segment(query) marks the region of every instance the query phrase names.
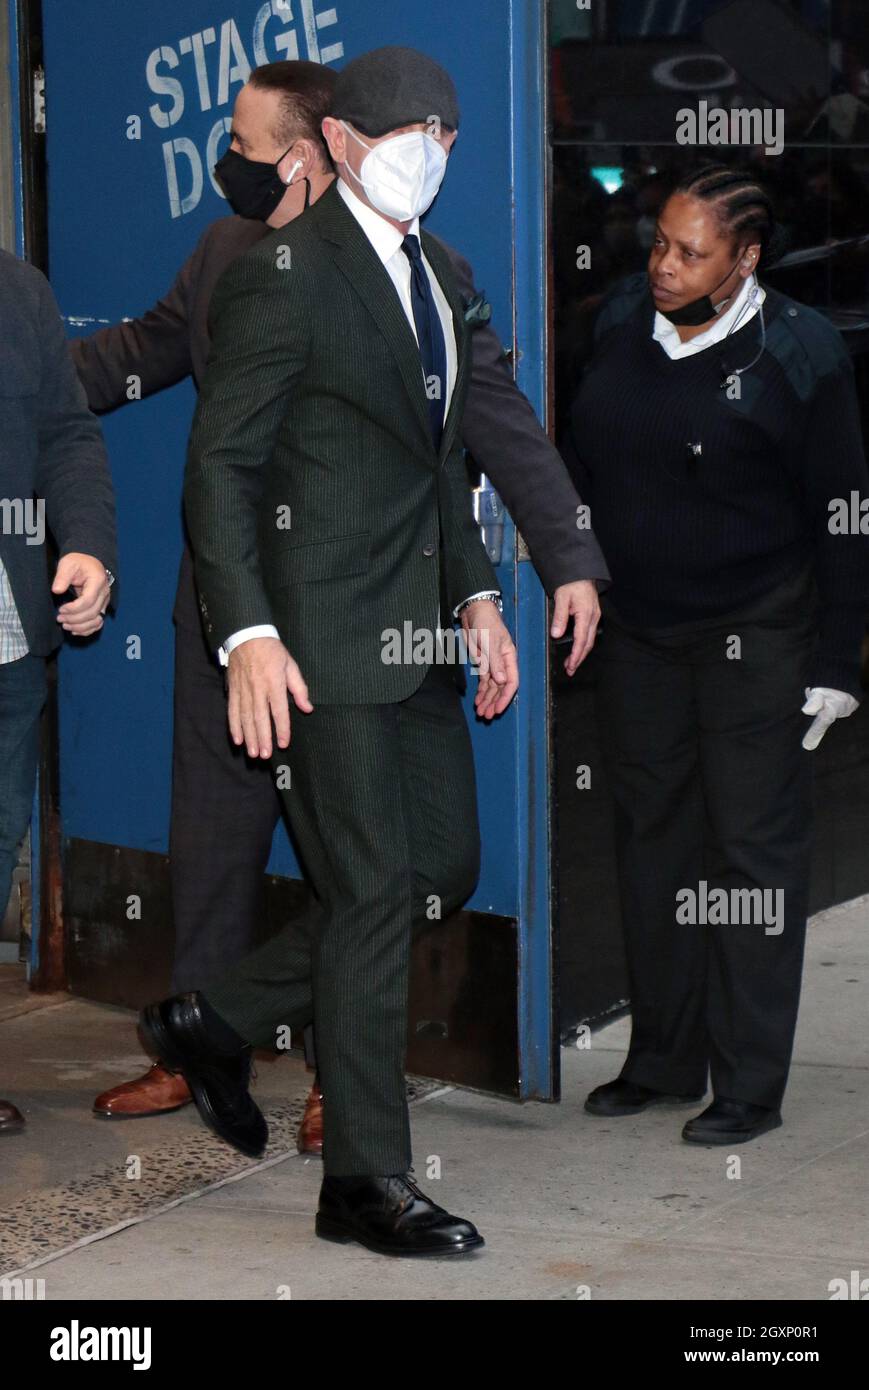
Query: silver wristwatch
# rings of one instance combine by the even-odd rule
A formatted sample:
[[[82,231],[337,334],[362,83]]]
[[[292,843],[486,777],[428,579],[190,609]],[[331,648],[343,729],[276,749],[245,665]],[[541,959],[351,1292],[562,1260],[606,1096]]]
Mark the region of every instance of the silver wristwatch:
[[[458,618],[464,609],[475,603],[483,601],[488,601],[494,603],[500,613],[503,613],[503,601],[499,591],[487,591],[472,596],[461,603],[454,611],[454,617]]]

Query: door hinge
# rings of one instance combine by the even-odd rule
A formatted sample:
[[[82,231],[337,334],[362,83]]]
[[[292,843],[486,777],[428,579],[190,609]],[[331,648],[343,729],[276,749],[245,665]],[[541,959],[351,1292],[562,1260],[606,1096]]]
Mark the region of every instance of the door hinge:
[[[32,99],[33,133],[45,135],[46,129],[45,78],[44,69],[40,66],[34,69],[32,75]]]

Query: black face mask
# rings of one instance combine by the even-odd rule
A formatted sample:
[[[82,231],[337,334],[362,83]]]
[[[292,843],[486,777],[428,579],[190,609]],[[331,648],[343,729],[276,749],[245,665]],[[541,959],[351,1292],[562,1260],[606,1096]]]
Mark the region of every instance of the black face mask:
[[[675,326],[698,326],[716,317],[717,310],[711,299],[710,295],[704,295],[679,308],[668,311],[663,309],[658,310],[665,318]],[[741,251],[734,264],[710,293],[714,294],[723,285],[736,268],[744,253]]]
[[[289,151],[290,146],[275,164],[251,160],[230,149],[215,164],[214,173],[224,190],[231,207],[240,216],[255,220],[266,221],[279,205],[288,187],[278,175],[277,166]],[[310,182],[305,178],[306,188],[305,208],[307,209],[310,197]]]

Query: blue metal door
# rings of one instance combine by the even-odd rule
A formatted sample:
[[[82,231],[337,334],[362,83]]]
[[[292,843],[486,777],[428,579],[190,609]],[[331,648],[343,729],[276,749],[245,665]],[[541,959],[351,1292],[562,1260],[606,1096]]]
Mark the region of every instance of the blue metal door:
[[[444,0],[430,7],[395,0],[150,0],[144,7],[111,0],[43,0],[51,281],[72,335],[140,314],[166,290],[206,224],[229,211],[210,172],[226,145],[232,104],[251,67],[281,58],[303,58],[336,65],[385,42],[425,49],[452,72],[459,88],[464,120],[446,183],[428,224],[470,258],[506,345],[517,350],[519,383],[540,411],[544,400],[545,190],[543,0]],[[61,820],[65,845],[123,847],[166,860],[170,801],[173,638],[171,612],[182,545],[180,491],[194,392],[189,382],[114,413],[104,423],[118,495],[121,550],[121,608],[98,642],[60,653]],[[470,703],[483,835],[483,875],[469,908],[515,924],[515,1001],[518,1044],[514,1095],[548,1097],[558,1089],[551,990],[545,598],[530,565],[515,561],[515,533],[508,519],[500,576],[507,620],[519,644],[522,685],[516,704],[492,727],[477,726]],[[283,826],[278,827],[269,868],[274,876],[299,876]]]

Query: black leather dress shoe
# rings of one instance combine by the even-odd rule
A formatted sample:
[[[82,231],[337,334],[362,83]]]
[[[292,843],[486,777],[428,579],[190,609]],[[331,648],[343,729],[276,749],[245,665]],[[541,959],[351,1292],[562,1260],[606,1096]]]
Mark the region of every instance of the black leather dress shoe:
[[[25,1126],[25,1119],[18,1110],[11,1102],[0,1100],[0,1133],[7,1133],[20,1132]]]
[[[623,1078],[619,1078],[614,1081],[597,1087],[589,1094],[584,1107],[587,1112],[597,1116],[616,1117],[638,1114],[655,1104],[698,1104],[703,1098],[703,1094],[679,1095],[653,1090]]]
[[[682,1138],[688,1142],[710,1145],[729,1145],[747,1142],[782,1125],[780,1111],[747,1102],[718,1097],[701,1114],[688,1121],[682,1131]]]
[[[140,1015],[140,1028],[145,1042],[171,1070],[180,1072],[187,1082],[202,1119],[221,1138],[248,1156],[259,1157],[264,1151],[269,1137],[266,1121],[247,1090],[250,1077],[250,1048],[241,1042],[237,1049],[230,1052],[222,1041],[218,1046],[204,1019],[199,995],[193,992],[147,1006]]]
[[[483,1247],[484,1239],[470,1222],[452,1215],[426,1197],[409,1175],[354,1177],[324,1177],[315,1225],[316,1234],[322,1238],[344,1243],[355,1241],[378,1253],[393,1255],[437,1255],[465,1253]]]

